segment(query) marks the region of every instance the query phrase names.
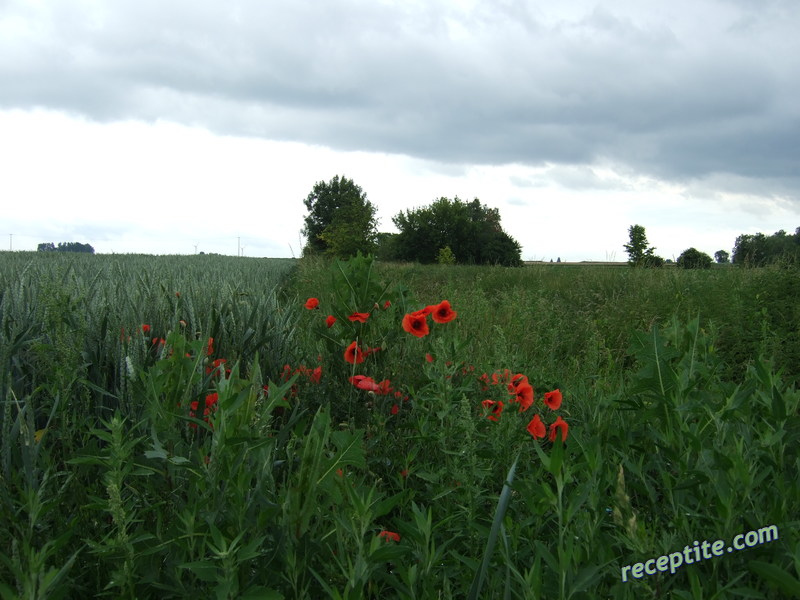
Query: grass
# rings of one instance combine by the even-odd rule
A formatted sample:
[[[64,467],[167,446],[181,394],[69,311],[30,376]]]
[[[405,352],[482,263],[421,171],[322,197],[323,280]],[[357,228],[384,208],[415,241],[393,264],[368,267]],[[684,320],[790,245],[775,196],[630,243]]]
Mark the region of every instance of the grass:
[[[504,268],[383,264],[361,259],[339,264],[218,257],[57,256],[17,253],[0,256],[1,459],[0,477],[0,598],[84,597],[349,598],[661,598],[790,597],[800,586],[798,521],[800,416],[797,271],[782,269],[643,270],[584,266]],[[696,540],[724,540],[774,524],[779,540],[623,583],[621,568],[681,550]],[[404,314],[447,299],[459,315],[450,323],[430,323],[430,334],[417,339],[399,327]],[[521,413],[506,388],[503,369],[526,375],[536,391],[534,407]],[[559,414],[570,424],[566,442],[535,439],[525,430],[534,412],[549,426]],[[357,374],[388,382],[380,391],[359,390],[349,379]],[[353,341],[367,353],[363,363],[345,363],[342,352]],[[555,412],[542,404],[544,391],[561,389],[564,403]],[[497,421],[487,419],[485,399],[507,402]],[[302,308],[308,296],[320,299],[318,311]],[[371,314],[364,323],[347,319],[354,311]]]

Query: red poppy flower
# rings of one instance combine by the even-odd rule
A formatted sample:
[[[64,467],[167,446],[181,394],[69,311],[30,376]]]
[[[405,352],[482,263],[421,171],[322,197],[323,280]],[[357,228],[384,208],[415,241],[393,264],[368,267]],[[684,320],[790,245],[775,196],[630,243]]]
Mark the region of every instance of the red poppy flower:
[[[427,321],[426,314],[417,314],[422,311],[416,311],[418,312],[407,314],[405,315],[402,322],[402,326],[405,331],[419,338],[423,337],[429,334],[429,329]]]
[[[487,400],[482,401],[482,406],[486,409],[490,410],[491,414],[487,415],[487,419],[497,422],[502,413],[505,404],[501,401],[496,401],[489,399],[485,399]]]
[[[355,312],[348,317],[348,319],[353,322],[359,321],[357,322],[365,323],[371,313],[365,313]]]
[[[526,383],[517,387],[516,392],[516,400],[520,405],[520,412],[527,410],[534,403],[534,389],[530,384]]]
[[[365,358],[371,354],[379,352],[381,349],[380,347],[376,347],[374,348],[368,348],[364,350],[364,356]]]
[[[214,350],[214,339],[211,337],[208,338],[207,347],[207,355],[209,355],[213,354]]]
[[[391,302],[388,300],[384,303],[383,308],[384,310],[389,308],[391,306]]]
[[[221,358],[219,359],[215,359],[212,364],[214,366],[208,366],[205,370],[206,374],[210,374],[214,371],[217,376],[220,376],[222,371],[221,366],[226,363],[226,359]]]
[[[425,358],[428,363],[432,363],[434,361],[434,357],[429,353],[426,353]]]
[[[391,540],[396,542],[400,542],[400,535],[394,532],[383,530],[378,535],[383,538],[387,541]]]
[[[309,373],[309,378],[313,383],[318,384],[320,383],[322,372],[322,367],[318,366]]]
[[[317,298],[311,297],[306,301],[304,305],[306,309],[312,310],[318,308],[319,304],[319,300]]]
[[[538,414],[537,413],[527,426],[527,431],[536,439],[545,437],[546,433],[546,429]]]
[[[198,409],[199,404],[198,401],[192,401],[190,404],[190,408],[189,417],[194,418],[196,417],[196,412]],[[189,422],[189,426],[194,429],[197,429],[197,424]]]
[[[349,378],[348,380],[358,389],[375,392],[378,391],[379,387],[377,383],[371,377],[363,375],[356,375]]]
[[[508,389],[509,393],[515,393],[518,387],[524,384],[529,384],[529,379],[523,374],[519,373],[514,375],[508,385]]]
[[[506,368],[502,372],[496,371],[492,375],[492,385],[498,385],[502,383],[509,383],[511,379],[511,374],[510,370]]]
[[[326,319],[326,324],[328,328],[332,327],[333,325],[337,320],[333,315],[328,315]]]
[[[440,304],[426,307],[430,309],[430,313],[434,322],[442,324],[447,323],[456,318],[457,314],[451,307],[449,301],[443,300]]]
[[[400,473],[403,478],[407,478],[409,474],[409,470],[407,469],[403,469]]]
[[[149,333],[151,328],[149,324],[143,324],[141,327],[141,329],[144,334],[148,334]]]
[[[391,409],[391,414],[394,415],[398,414],[399,410],[399,406],[397,404],[393,404],[392,408]]]
[[[481,387],[483,391],[487,390],[490,382],[489,377],[487,373],[483,373],[478,379],[481,383]]]
[[[558,429],[561,431],[561,438],[563,442],[567,439],[569,426],[563,419],[559,416],[555,422],[549,426],[549,438],[550,442],[555,441]]]
[[[562,394],[559,389],[553,390],[555,391],[548,392],[544,394],[544,402],[547,406],[553,410],[559,409],[562,403]]]
[[[353,341],[347,348],[344,353],[344,358],[348,363],[353,364],[359,364],[364,362],[364,357],[363,353],[361,349],[357,347],[356,341]]]

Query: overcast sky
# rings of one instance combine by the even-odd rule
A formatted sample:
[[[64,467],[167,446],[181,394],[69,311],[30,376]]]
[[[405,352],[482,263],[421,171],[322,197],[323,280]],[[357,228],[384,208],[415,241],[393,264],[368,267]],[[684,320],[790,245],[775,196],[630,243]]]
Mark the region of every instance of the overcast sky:
[[[675,258],[690,245],[710,254],[731,249],[738,234],[800,227],[800,5],[795,0],[545,1],[340,0],[275,2],[264,0],[0,0],[0,198],[5,248],[34,250],[39,242],[89,242],[98,252],[193,253],[197,251],[277,257],[300,255],[304,199],[316,183],[339,174],[354,179],[378,208],[381,231],[396,231],[391,218],[401,210],[427,205],[440,196],[477,199],[500,210],[503,228],[523,245],[523,259],[624,260],[629,225],[642,224],[660,256]]]

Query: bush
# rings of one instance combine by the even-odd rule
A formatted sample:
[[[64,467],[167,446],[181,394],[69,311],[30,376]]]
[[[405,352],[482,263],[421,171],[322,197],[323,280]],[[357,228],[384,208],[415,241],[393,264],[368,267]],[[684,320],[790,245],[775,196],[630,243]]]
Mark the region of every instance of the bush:
[[[704,269],[710,268],[713,263],[712,259],[708,254],[701,252],[693,247],[684,251],[677,259],[677,266],[682,268],[693,269],[703,268]]]
[[[450,265],[455,264],[456,258],[449,246],[445,246],[439,250],[437,257],[437,263],[440,264]]]

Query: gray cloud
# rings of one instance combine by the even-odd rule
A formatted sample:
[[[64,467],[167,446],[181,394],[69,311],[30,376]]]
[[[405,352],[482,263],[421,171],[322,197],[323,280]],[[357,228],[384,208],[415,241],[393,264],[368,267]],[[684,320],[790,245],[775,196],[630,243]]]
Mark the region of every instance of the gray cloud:
[[[51,3],[6,2],[0,6],[0,108],[44,107],[76,113],[95,120],[162,119],[206,127],[218,133],[300,141],[339,149],[399,153],[443,163],[492,164],[594,164],[601,160],[665,179],[686,181],[727,172],[791,190],[795,199],[799,187],[800,109],[796,102],[800,88],[800,46],[796,34],[800,18],[789,2],[704,1],[676,2],[651,12],[619,3],[603,9],[577,2],[562,4],[558,15],[522,1],[480,2],[468,13],[445,3],[379,3],[355,1],[275,3],[243,0],[233,3],[187,0],[165,3],[152,1]]]

